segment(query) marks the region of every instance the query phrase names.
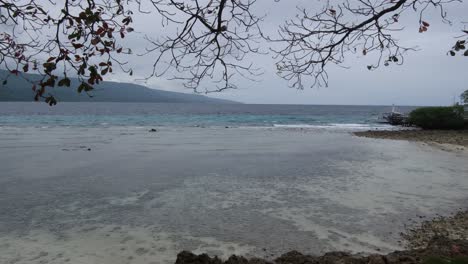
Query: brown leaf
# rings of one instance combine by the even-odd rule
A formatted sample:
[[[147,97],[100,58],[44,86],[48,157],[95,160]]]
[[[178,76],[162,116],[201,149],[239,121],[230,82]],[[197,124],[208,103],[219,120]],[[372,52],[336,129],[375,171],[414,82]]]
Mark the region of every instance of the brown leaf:
[[[110,68],[106,68],[101,71],[101,75],[106,75],[109,69]]]
[[[96,31],[96,35],[101,35],[104,31],[105,30],[101,27]]]
[[[101,38],[97,37],[95,38],[92,40],[91,41],[92,46],[93,45],[97,45],[100,41],[100,39]]]
[[[75,49],[79,49],[83,47],[85,45],[78,43],[74,43],[72,44]]]

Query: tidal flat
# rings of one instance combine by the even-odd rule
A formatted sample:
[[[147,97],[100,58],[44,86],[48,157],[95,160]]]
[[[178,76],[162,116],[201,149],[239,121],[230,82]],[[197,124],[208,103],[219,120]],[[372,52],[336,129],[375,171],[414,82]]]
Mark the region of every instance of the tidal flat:
[[[364,137],[385,139],[402,140],[412,141],[419,142],[423,142],[431,144],[439,144],[442,146],[445,144],[452,145],[457,150],[466,150],[468,147],[468,129],[460,130],[431,130],[409,129],[403,130],[383,130],[363,131],[359,131],[354,133],[355,135]]]
[[[403,248],[400,232],[424,219],[468,209],[468,155],[464,152],[450,152],[415,142],[385,140],[356,137],[346,130],[290,128],[156,127],[156,132],[148,132],[152,127],[11,127],[0,127],[0,263],[100,263],[104,264],[137,263],[173,263],[179,251],[184,250],[226,257],[234,254],[272,259],[294,249],[306,254],[321,254],[328,251],[341,250],[353,252],[384,253]]]

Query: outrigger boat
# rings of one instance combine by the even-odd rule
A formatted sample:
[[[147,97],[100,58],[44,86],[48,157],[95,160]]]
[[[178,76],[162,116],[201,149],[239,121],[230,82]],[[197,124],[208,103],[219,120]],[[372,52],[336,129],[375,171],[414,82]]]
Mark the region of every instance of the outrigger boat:
[[[394,105],[391,112],[385,113],[383,114],[382,119],[385,120],[383,123],[387,123],[391,125],[408,125],[408,116],[400,112],[398,112]]]

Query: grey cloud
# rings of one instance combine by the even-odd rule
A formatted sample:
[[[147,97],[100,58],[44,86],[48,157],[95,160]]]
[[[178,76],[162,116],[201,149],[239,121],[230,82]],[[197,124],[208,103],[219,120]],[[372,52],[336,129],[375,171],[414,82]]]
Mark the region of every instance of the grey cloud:
[[[452,26],[442,22],[436,9],[427,13],[425,19],[431,22],[430,30],[424,34],[417,33],[418,25],[418,18],[415,13],[409,13],[401,22],[407,26],[403,31],[395,33],[404,45],[411,46],[419,46],[420,50],[407,55],[404,65],[398,66],[383,67],[374,71],[367,71],[366,66],[369,59],[358,55],[350,54],[346,63],[349,69],[334,67],[329,67],[330,85],[326,88],[316,88],[299,91],[289,88],[287,82],[278,77],[275,73],[274,61],[271,55],[253,55],[249,57],[264,71],[258,82],[253,82],[243,79],[235,79],[239,89],[210,95],[214,97],[236,100],[247,103],[324,104],[380,104],[419,105],[444,105],[453,103],[453,98],[468,88],[468,74],[466,74],[467,58],[459,57],[449,57],[446,53],[455,41],[454,37],[460,35],[463,19],[467,19],[468,4],[465,0],[463,3],[454,3],[448,9],[448,16],[454,22]],[[301,6],[311,10],[320,6],[320,1],[300,0],[283,0],[277,3],[272,0],[259,0],[255,8],[257,13],[266,15],[263,27],[268,34],[274,34],[277,28],[285,19],[293,17],[296,13],[296,6]],[[140,37],[135,37],[127,40],[126,44],[134,49],[137,53],[143,51],[148,44],[141,37],[144,33],[155,38],[176,30],[170,27],[165,29],[154,15],[135,14],[135,29],[140,32]],[[146,56],[130,58],[129,63],[135,68],[136,76],[143,77],[148,75],[155,56],[150,54]],[[152,79],[147,82],[148,86],[161,89],[190,92],[176,81]],[[120,81],[134,81],[133,77],[120,74],[112,77]]]

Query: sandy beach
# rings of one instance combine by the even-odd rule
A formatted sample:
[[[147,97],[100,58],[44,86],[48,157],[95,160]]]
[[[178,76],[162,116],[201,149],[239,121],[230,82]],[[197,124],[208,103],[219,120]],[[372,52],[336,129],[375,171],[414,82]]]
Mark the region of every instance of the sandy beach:
[[[423,142],[427,143],[448,144],[459,147],[457,148],[461,150],[468,148],[468,130],[411,130],[405,129],[407,130],[391,130],[365,131],[355,132],[354,134],[358,136],[364,137],[384,139],[404,140],[411,141]]]
[[[233,254],[273,259],[294,249],[306,254],[322,254],[329,251],[342,250],[350,252],[385,253],[404,248],[400,232],[438,214],[448,215],[466,206],[468,189],[466,153],[448,152],[426,145],[405,141],[380,140],[356,137],[347,131],[320,129],[250,128],[198,128],[156,127],[157,132],[149,133],[150,127],[114,127],[102,128],[70,127],[2,127],[0,131],[0,153],[2,170],[0,184],[0,263],[96,263],[105,264],[136,263],[173,263],[181,250],[220,256],[225,259]]]

